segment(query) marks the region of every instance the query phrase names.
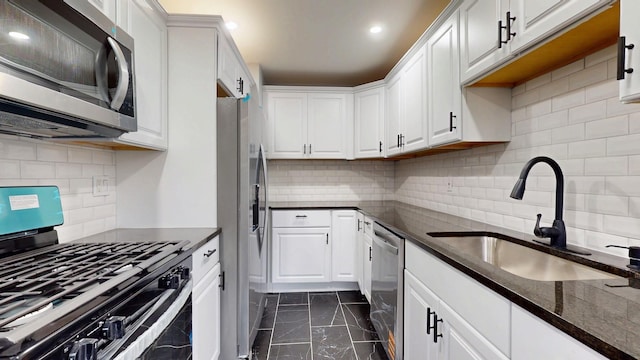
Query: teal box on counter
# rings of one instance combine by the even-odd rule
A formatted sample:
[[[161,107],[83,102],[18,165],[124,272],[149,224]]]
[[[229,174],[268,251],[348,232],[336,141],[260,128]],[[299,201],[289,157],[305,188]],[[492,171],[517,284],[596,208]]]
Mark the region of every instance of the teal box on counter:
[[[59,190],[57,186],[38,186],[26,187],[0,187],[0,237],[10,234],[18,233],[61,225],[64,222],[60,194]]]

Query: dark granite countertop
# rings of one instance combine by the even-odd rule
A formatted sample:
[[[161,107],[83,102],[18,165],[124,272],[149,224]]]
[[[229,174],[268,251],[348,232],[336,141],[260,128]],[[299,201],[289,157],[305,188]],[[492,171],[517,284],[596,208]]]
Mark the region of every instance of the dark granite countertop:
[[[134,228],[122,228],[107,231],[75,240],[79,242],[177,242],[181,242],[188,239],[191,243],[185,247],[184,250],[196,249],[204,244],[209,240],[221,233],[221,228],[146,228],[142,229]]]
[[[590,256],[572,255],[535,244],[533,234],[518,232],[447,214],[393,201],[358,202],[282,202],[269,204],[271,209],[357,209],[372,217],[386,227],[416,244],[506,298],[611,359],[640,359],[640,290],[638,286],[640,274],[627,269],[628,260],[596,251]],[[467,255],[426,233],[447,233],[452,232],[491,234],[501,234],[511,240],[619,275],[624,278],[609,280],[557,281],[539,281],[526,279],[497,268],[477,258]]]

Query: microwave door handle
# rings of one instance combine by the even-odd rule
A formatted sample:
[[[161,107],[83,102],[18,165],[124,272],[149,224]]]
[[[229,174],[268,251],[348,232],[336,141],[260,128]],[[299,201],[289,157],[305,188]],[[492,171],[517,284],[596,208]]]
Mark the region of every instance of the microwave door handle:
[[[108,104],[110,101],[108,91],[108,76],[107,72],[108,62],[107,56],[108,50],[106,46],[103,46],[99,51],[96,57],[96,83],[97,89],[102,100]]]
[[[114,39],[109,37],[107,41],[112,48],[115,54],[116,62],[118,66],[118,83],[114,94],[110,104],[110,107],[115,110],[119,110],[124,102],[129,86],[129,75],[128,64],[125,57],[123,52],[119,45]]]

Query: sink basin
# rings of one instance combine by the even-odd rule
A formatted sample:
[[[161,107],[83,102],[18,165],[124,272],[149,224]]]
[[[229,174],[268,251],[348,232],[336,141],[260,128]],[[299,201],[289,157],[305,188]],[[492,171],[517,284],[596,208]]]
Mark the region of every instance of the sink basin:
[[[593,280],[598,279],[620,279],[620,277],[571,261],[539,251],[505,240],[489,236],[456,236],[454,237],[433,237],[467,254],[471,255],[510,273],[524,278],[541,281]]]

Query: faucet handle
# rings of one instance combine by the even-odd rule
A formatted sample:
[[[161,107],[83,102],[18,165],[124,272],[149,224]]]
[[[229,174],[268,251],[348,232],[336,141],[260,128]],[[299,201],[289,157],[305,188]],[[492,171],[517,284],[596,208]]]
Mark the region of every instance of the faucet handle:
[[[543,214],[537,214],[537,219],[536,224],[533,231],[535,236],[539,237],[543,237],[543,234],[540,228],[540,223],[542,215]]]

